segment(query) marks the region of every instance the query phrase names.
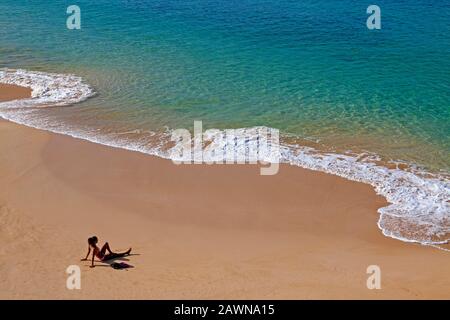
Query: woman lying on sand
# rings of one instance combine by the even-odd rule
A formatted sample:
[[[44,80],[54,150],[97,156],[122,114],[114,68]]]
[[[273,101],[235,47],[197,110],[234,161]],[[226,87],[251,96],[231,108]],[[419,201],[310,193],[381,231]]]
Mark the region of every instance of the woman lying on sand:
[[[126,251],[127,252],[120,253],[116,253],[112,252],[108,243],[107,241],[100,250],[97,245],[98,241],[98,237],[94,236],[88,239],[88,252],[85,258],[80,261],[86,261],[88,258],[91,251],[91,247],[93,249],[92,260],[91,268],[95,267],[94,264],[94,259],[96,255],[100,260],[101,261],[105,261],[129,255],[132,249],[131,248]],[[106,252],[107,251],[110,253],[106,254]]]

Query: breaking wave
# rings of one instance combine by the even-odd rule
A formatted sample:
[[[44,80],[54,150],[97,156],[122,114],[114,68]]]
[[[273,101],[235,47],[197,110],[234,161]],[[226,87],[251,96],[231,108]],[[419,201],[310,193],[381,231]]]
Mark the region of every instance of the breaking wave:
[[[10,108],[42,107],[49,106],[63,106],[81,102],[94,95],[94,91],[89,85],[85,84],[81,78],[70,74],[59,74],[40,72],[34,72],[18,69],[4,69],[0,71],[0,83],[12,84],[25,87],[32,88],[32,98],[6,102],[1,103],[1,109]]]

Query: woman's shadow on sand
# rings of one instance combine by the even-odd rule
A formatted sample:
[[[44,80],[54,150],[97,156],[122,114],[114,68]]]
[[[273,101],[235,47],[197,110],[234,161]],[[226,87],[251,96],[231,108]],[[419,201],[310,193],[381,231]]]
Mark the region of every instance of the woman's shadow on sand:
[[[125,257],[117,257],[102,261],[95,261],[103,264],[97,265],[95,266],[98,267],[111,267],[117,270],[126,270],[132,268],[134,268],[134,266],[127,263],[125,263],[130,261],[131,260],[126,257],[141,255],[139,254],[130,254]]]

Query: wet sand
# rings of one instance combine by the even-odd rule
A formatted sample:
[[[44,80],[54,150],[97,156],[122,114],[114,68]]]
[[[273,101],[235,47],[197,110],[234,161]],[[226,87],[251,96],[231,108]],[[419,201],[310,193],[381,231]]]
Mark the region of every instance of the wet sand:
[[[32,89],[23,87],[7,84],[0,84],[0,102],[2,101],[6,101],[20,99],[27,98],[31,97],[31,90]]]

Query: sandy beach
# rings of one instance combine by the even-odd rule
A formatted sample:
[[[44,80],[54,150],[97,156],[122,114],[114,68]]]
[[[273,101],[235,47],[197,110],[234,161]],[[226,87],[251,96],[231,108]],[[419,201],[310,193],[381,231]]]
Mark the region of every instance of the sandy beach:
[[[450,299],[450,254],[434,248],[411,244],[384,237],[377,226],[378,208],[386,205],[386,200],[375,193],[372,187],[326,174],[284,165],[276,176],[259,176],[259,167],[250,165],[175,165],[170,161],[134,152],[108,147],[61,135],[41,131],[0,120],[0,277],[0,299],[318,299],[393,299]],[[133,254],[125,260],[135,268],[119,271],[99,262],[92,270],[87,261],[81,262],[87,251],[87,238],[96,234],[102,243],[107,240],[115,251],[133,247]],[[66,267],[78,264],[81,268],[81,290],[67,290],[66,285]],[[20,99],[30,95],[30,89],[0,85],[0,100]],[[368,265],[378,265],[381,269],[381,290],[369,290],[366,286]]]

